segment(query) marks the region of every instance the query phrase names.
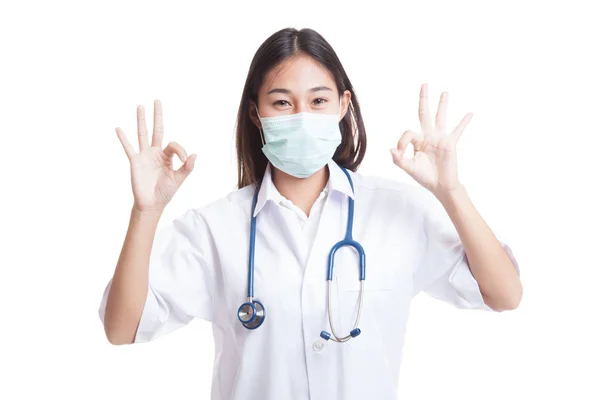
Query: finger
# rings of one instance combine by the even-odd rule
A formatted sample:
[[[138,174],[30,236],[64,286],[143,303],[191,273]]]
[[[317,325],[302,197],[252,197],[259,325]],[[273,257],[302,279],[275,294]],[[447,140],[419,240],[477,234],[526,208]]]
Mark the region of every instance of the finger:
[[[405,152],[408,145],[410,142],[413,146],[414,152],[421,151],[424,145],[425,141],[425,136],[414,132],[410,130],[406,130],[398,142],[397,149],[402,152]]]
[[[399,140],[396,149],[391,149],[393,160],[395,164],[411,174],[414,170],[414,153],[412,158],[407,158],[406,155],[407,148],[409,143],[412,143],[413,145],[414,152],[421,148],[421,144],[423,140],[422,136],[410,130],[406,130],[403,134]]]
[[[154,101],[154,118],[153,129],[152,146],[158,147],[162,147],[163,132],[164,130],[163,125],[162,104],[158,99]]]
[[[128,140],[122,129],[117,127],[116,130],[117,135],[124,149],[127,156],[129,160],[136,154],[134,149],[130,142]]]
[[[170,159],[175,153],[184,164],[186,162],[187,156],[185,151],[183,147],[179,144],[175,142],[170,142],[164,150],[165,153]]]
[[[181,185],[183,182],[192,171],[194,167],[196,156],[195,154],[190,155],[186,160],[175,173],[175,179],[178,185]]]
[[[440,97],[438,108],[436,115],[436,128],[441,132],[445,132],[446,127],[446,112],[448,100],[448,92],[443,92]]]
[[[408,130],[403,133],[397,144],[397,148],[400,153],[404,154],[409,143],[411,143],[417,136],[417,135],[414,131]]]
[[[428,86],[426,83],[421,86],[420,94],[419,107],[419,117],[421,125],[421,128],[424,133],[429,133],[431,130],[431,123],[428,105]]]
[[[458,141],[464,130],[472,118],[473,114],[474,113],[467,113],[463,118],[461,121],[453,131],[450,136],[451,138],[454,142]]]
[[[145,115],[144,107],[140,105],[137,108],[137,115],[138,135],[138,139],[140,151],[142,151],[148,147],[148,135],[146,126]]]

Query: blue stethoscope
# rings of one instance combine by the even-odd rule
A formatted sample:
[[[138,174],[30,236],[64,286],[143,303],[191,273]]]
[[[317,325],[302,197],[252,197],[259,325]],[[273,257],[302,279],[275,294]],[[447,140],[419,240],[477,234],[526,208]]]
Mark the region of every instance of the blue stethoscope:
[[[320,335],[323,339],[327,340],[331,339],[341,343],[346,341],[359,335],[361,331],[358,327],[362,307],[365,275],[365,266],[366,262],[364,249],[358,242],[352,239],[352,231],[354,211],[354,200],[349,196],[348,207],[347,229],[345,238],[337,243],[331,248],[328,259],[327,280],[327,288],[328,316],[331,329],[331,334],[325,331],[321,331]],[[331,300],[330,296],[335,254],[339,248],[345,246],[350,246],[355,248],[359,255],[360,300],[354,326],[348,335],[342,337],[338,337],[335,331],[331,314]],[[253,199],[249,251],[248,276],[248,301],[242,304],[238,310],[238,318],[242,325],[248,329],[257,329],[264,321],[266,314],[264,305],[260,302],[254,299],[254,262],[256,227],[256,217],[254,214],[261,182],[259,180]],[[354,193],[353,183],[349,173],[345,168],[341,167],[342,171],[346,174],[352,189]]]

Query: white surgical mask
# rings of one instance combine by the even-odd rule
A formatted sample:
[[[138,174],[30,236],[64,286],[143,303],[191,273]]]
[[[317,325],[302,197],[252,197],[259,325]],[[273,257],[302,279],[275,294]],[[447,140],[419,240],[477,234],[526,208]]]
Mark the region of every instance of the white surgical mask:
[[[336,114],[323,114],[307,112],[301,112],[295,114],[261,118],[255,105],[256,111],[262,125],[262,130],[264,138],[262,150],[265,155],[272,165],[290,175],[300,178],[307,178],[323,167],[330,161],[341,141],[341,132],[339,128],[339,120],[341,116],[341,97],[340,99],[340,112]]]

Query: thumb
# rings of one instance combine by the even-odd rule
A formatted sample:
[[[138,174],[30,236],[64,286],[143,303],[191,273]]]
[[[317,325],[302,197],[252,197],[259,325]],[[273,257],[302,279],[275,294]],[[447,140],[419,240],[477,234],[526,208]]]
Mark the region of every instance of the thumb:
[[[196,154],[191,154],[193,155],[188,156],[186,160],[175,173],[175,178],[178,185],[181,185],[187,177],[192,172],[196,158]]]

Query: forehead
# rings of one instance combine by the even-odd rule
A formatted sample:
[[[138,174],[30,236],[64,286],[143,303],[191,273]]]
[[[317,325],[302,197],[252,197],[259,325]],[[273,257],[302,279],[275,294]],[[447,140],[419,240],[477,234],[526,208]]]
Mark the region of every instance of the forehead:
[[[314,87],[323,85],[335,90],[335,82],[331,73],[324,67],[319,64],[312,58],[303,55],[289,58],[268,72],[259,91],[264,94],[274,88],[284,88],[298,93],[305,92]]]

